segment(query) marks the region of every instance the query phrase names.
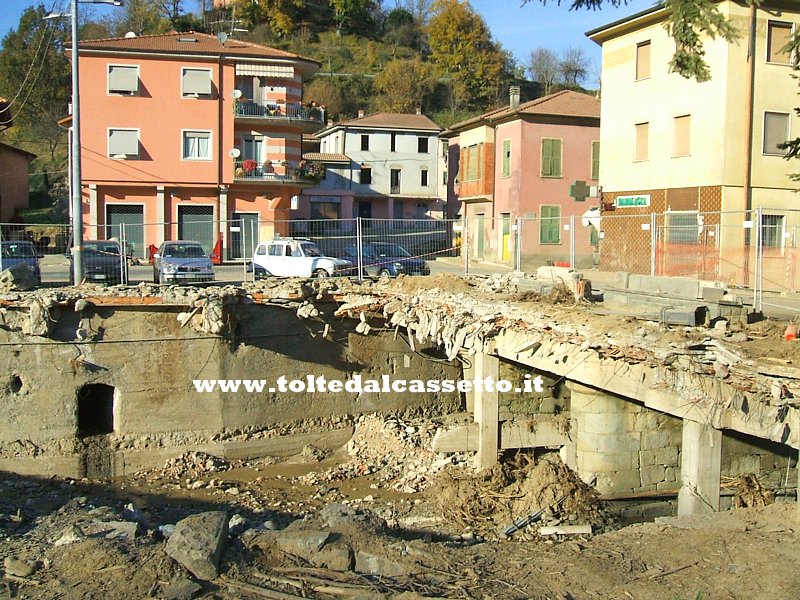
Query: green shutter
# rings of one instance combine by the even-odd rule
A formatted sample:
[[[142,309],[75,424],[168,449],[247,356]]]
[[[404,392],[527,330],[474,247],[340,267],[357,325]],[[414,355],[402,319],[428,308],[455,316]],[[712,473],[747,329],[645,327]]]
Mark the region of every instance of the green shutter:
[[[502,176],[505,177],[510,177],[510,164],[511,144],[511,140],[505,140],[503,141]]]
[[[562,177],[562,168],[561,161],[562,151],[561,147],[562,145],[562,141],[557,139],[552,140],[552,177]]]
[[[594,180],[599,180],[600,156],[600,142],[595,140],[592,144],[592,154],[591,179]]]
[[[552,140],[543,138],[542,143],[541,176],[552,176]]]
[[[561,218],[561,207],[556,205],[540,205],[540,244],[556,244],[560,243]]]

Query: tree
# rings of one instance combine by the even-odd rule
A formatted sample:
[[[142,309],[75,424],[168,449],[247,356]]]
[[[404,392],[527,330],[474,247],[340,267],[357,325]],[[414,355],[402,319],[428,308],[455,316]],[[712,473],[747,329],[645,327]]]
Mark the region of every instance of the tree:
[[[169,21],[163,18],[158,8],[148,0],[126,0],[122,12],[114,11],[110,28],[116,36],[124,36],[127,32],[132,31],[138,35],[148,35],[162,33],[169,31],[170,27]]]
[[[64,130],[58,126],[57,121],[66,114],[71,92],[71,73],[69,61],[64,51],[69,39],[68,20],[43,20],[47,13],[42,5],[26,9],[22,15],[17,29],[9,32],[2,41],[3,50],[0,54],[0,89],[9,100],[14,127],[6,133],[10,140],[41,156],[45,151],[49,156],[50,165],[63,169],[66,137]]]
[[[366,34],[375,32],[377,6],[373,0],[329,0],[331,6],[334,10],[334,20],[338,29],[345,32]]]
[[[485,22],[464,0],[436,0],[433,9],[433,14],[426,28],[432,61],[441,75],[450,78],[451,111],[484,107],[495,100],[504,65],[502,52],[493,40]]]
[[[738,37],[738,30],[719,12],[716,0],[664,0],[664,6],[667,12],[665,26],[675,41],[676,49],[670,64],[672,70],[687,78],[693,78],[701,82],[709,80],[711,76],[710,69],[705,61],[702,41],[703,35],[713,39],[719,37],[729,42],[735,41]],[[619,6],[626,3],[626,0],[570,0],[570,10],[587,9],[598,9],[605,5]],[[760,4],[762,0],[747,0],[748,3]],[[523,5],[536,0],[522,0]],[[547,0],[538,0],[544,5]],[[556,1],[561,5],[561,0]]]
[[[377,109],[384,112],[411,113],[417,109],[421,109],[425,98],[432,90],[435,83],[430,64],[422,62],[418,57],[416,60],[396,60],[389,63],[383,72],[378,75],[375,80],[375,88],[380,94],[377,100]]]
[[[556,83],[561,72],[561,65],[558,57],[552,50],[545,48],[538,48],[531,51],[527,67],[528,72],[533,80],[541,85],[545,94],[549,94],[553,91],[553,87]]]
[[[398,8],[407,11],[419,25],[424,25],[428,20],[431,15],[434,0],[406,0],[402,3],[398,2]]]
[[[183,0],[151,0],[153,5],[164,17],[168,19],[173,29],[177,29],[178,22],[183,13]]]
[[[562,81],[565,85],[577,86],[588,76],[589,61],[583,49],[576,47],[565,49],[562,55],[560,62],[560,69]]]
[[[393,44],[395,54],[398,46],[404,46],[414,48],[420,48],[423,36],[423,32],[411,12],[403,8],[395,8],[386,15],[383,26],[384,32],[383,39],[386,43]]]

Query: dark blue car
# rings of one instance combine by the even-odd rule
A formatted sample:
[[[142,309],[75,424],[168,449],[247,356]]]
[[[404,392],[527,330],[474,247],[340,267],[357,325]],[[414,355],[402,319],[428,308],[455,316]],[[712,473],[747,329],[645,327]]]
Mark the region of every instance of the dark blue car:
[[[387,242],[368,241],[362,244],[362,264],[365,275],[372,277],[395,277],[401,274],[412,275],[430,275],[430,269],[423,259],[415,258],[399,245]],[[357,265],[358,259],[358,248],[356,244],[346,248],[343,257]]]
[[[4,270],[21,263],[25,263],[34,274],[37,285],[41,285],[41,273],[38,260],[40,256],[32,242],[28,241],[15,241],[5,240],[0,243],[0,270]]]

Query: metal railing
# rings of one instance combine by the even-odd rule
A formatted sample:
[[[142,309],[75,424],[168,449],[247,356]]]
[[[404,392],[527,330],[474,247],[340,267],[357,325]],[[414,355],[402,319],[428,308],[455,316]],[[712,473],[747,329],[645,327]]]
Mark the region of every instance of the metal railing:
[[[238,117],[270,119],[281,120],[300,120],[321,123],[325,123],[325,114],[324,109],[315,107],[310,108],[299,105],[282,103],[245,101],[240,100],[234,103],[234,114]]]

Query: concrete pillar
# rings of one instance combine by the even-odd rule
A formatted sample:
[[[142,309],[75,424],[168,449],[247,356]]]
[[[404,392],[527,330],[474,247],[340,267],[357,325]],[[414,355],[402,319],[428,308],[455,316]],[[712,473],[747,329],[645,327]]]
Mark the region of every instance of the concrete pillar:
[[[166,203],[165,186],[157,186],[156,190],[157,192],[156,212],[155,219],[157,224],[156,226],[155,239],[149,242],[147,234],[145,234],[145,244],[153,243],[156,247],[160,247],[161,243],[165,241],[166,223]]]
[[[462,380],[474,380],[475,376],[475,365],[476,357],[466,357],[466,360],[470,362],[470,367],[465,364],[462,367]],[[473,389],[464,393],[466,406],[466,411],[469,413],[474,413],[475,405],[474,399],[475,395]]]
[[[499,395],[496,389],[490,392],[482,388],[474,392],[474,420],[479,424],[478,445],[478,450],[475,456],[475,466],[478,471],[494,466],[498,461],[499,435]],[[474,376],[476,380],[491,377],[496,383],[499,378],[499,357],[480,352],[475,356],[474,367]]]
[[[91,184],[88,186],[89,190],[89,214],[88,235],[88,239],[100,239],[98,232],[98,192],[96,184]]]
[[[568,382],[567,386],[570,391],[570,411],[575,424],[575,462],[579,476],[585,481],[593,485],[603,494],[629,493],[642,487],[640,465],[641,434],[635,427],[636,415],[643,409],[637,404],[573,382]],[[565,454],[569,458],[568,450]]]
[[[683,426],[681,461],[681,487],[678,500],[678,515],[689,515],[719,511],[722,432],[705,424],[684,419]]]

